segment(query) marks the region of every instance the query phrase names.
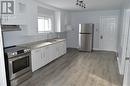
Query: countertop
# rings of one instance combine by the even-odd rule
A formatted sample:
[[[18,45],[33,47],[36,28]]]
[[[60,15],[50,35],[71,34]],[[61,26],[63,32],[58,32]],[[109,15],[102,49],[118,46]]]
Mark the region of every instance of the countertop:
[[[55,43],[65,41],[65,39],[54,38],[54,39],[45,40],[33,42],[28,43],[19,45],[17,46],[26,47],[27,47],[31,49],[41,48],[42,47],[54,44]]]

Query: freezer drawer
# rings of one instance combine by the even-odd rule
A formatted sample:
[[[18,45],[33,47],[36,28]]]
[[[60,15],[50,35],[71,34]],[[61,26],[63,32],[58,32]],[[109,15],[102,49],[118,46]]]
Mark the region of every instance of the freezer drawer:
[[[93,43],[92,45],[93,41],[93,38],[92,34],[79,34],[79,50],[82,51],[86,51],[91,52],[92,51]]]
[[[94,28],[94,24],[79,24],[79,33],[91,33],[92,35]]]

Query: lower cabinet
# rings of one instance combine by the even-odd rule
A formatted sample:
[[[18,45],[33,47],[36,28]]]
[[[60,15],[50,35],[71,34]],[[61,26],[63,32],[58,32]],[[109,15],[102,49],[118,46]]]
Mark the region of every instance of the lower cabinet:
[[[65,42],[60,42],[56,44],[55,43],[56,49],[56,53],[55,51],[56,57],[55,58],[61,57],[60,56],[65,54],[66,52],[66,42],[64,41]]]
[[[35,49],[31,51],[32,63],[32,71],[34,71],[42,67],[42,62],[43,64],[42,59],[42,57],[41,48],[37,49]]]
[[[47,46],[41,47],[43,48],[34,49],[31,51],[32,61],[32,70],[33,72],[38,69],[44,66],[50,62],[63,55],[66,53],[66,41],[60,41],[62,42],[58,42]]]

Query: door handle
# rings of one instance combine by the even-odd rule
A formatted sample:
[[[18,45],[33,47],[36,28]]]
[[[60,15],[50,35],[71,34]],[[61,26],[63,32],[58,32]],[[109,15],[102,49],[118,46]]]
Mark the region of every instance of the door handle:
[[[125,60],[128,60],[130,63],[130,57],[126,57]]]
[[[103,36],[101,34],[100,39],[103,39]]]

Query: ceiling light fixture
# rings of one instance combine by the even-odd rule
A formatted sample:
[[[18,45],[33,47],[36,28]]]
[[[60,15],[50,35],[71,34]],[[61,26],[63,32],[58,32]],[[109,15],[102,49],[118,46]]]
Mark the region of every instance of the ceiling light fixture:
[[[84,0],[78,0],[76,1],[76,5],[77,5],[82,8],[86,8],[86,4],[85,4]]]

